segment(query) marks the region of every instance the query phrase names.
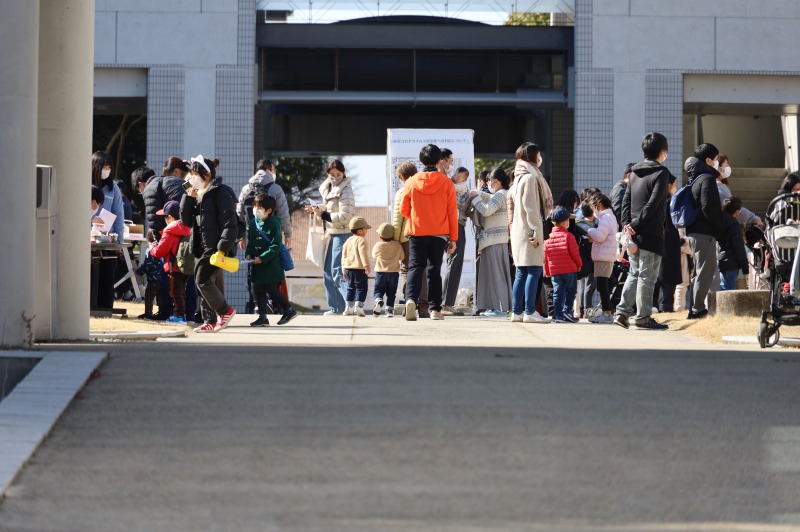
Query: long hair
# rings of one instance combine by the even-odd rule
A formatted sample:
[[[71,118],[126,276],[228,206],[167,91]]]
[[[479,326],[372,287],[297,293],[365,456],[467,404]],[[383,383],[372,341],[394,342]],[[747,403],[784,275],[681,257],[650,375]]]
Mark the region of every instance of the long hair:
[[[101,188],[106,187],[113,190],[114,176],[114,166],[112,156],[106,152],[98,151],[92,155],[92,184]],[[102,170],[104,166],[110,166],[112,170],[110,176],[105,181],[102,177]]]

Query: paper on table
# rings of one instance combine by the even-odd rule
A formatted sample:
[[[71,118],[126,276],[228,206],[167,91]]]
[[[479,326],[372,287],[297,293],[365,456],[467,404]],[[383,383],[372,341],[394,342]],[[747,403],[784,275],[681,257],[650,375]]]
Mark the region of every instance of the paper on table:
[[[102,208],[97,216],[103,220],[104,225],[103,230],[107,232],[111,231],[112,228],[117,216],[114,214]]]

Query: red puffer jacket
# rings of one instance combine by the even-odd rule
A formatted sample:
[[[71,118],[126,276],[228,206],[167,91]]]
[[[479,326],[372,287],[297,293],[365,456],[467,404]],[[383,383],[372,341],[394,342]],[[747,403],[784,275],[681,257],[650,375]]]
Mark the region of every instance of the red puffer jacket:
[[[149,251],[152,257],[164,259],[164,272],[171,272],[173,262],[177,253],[181,238],[190,236],[192,230],[178,220],[169,224],[162,232],[161,238],[158,243],[151,246]]]
[[[546,276],[551,277],[557,275],[569,273],[576,273],[581,269],[582,263],[577,242],[574,236],[564,227],[555,226],[552,231],[549,238],[544,241],[544,251],[545,255],[544,270]]]

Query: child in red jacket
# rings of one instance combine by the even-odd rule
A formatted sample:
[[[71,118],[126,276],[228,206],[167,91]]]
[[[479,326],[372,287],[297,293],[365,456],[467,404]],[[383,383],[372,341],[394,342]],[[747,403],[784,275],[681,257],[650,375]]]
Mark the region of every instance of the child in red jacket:
[[[544,269],[545,275],[552,278],[555,322],[560,323],[568,322],[573,323],[579,322],[573,315],[573,309],[577,286],[577,272],[581,269],[582,263],[578,246],[576,239],[568,230],[570,214],[564,207],[558,207],[552,211],[551,217],[554,227],[549,237],[544,243],[544,250],[545,256]]]
[[[185,315],[186,310],[185,287],[188,276],[183,274],[179,269],[175,260],[182,237],[189,237],[192,230],[180,221],[180,206],[178,202],[170,200],[166,203],[162,209],[155,214],[165,216],[167,227],[162,231],[161,238],[157,243],[151,244],[149,252],[152,257],[164,259],[164,270],[169,274],[170,282],[170,295],[173,299],[174,313],[166,322],[183,325],[187,325]]]

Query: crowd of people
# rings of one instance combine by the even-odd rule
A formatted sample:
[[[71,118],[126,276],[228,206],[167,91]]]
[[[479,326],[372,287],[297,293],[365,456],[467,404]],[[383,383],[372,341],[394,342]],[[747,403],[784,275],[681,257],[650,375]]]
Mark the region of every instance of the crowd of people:
[[[541,170],[541,147],[528,141],[516,149],[514,166],[483,171],[470,191],[468,169],[453,167],[453,152],[429,143],[420,150],[419,166],[405,161],[395,171],[402,186],[395,195],[391,219],[378,225],[379,242],[369,251],[365,236],[373,227],[356,213],[352,184],[341,161],[331,160],[319,189],[320,202],[307,205],[305,211],[321,220],[327,240],[322,267],[328,308],[324,315],[365,316],[369,274],[375,273],[373,316],[393,317],[399,312],[409,321],[472,314],[509,318],[514,323],[574,323],[580,320],[647,330],[667,330],[652,314],[685,310],[689,319],[701,319],[708,314],[706,299],[710,291],[736,289],[740,275],[748,276],[750,266],[743,236],[743,228],[764,223],[730,191],[731,160],[711,144],[701,144],[683,165],[690,182],[679,190],[678,179],[663,165],[669,153],[667,138],[651,132],[642,139],[643,161],[626,165],[624,176],[606,196],[600,189],[564,190],[556,200]],[[217,174],[218,161],[198,156],[187,160],[170,156],[160,175],[145,166],[132,173],[133,186],[144,197],[149,233],[147,280],[144,317],[184,324],[194,320],[197,333],[217,332],[228,326],[236,311],[225,299],[222,271],[214,262],[215,254],[233,258],[240,247],[248,265],[247,285],[254,303],[246,311],[257,315],[251,326],[269,326],[268,313],[280,313],[279,326],[297,317],[285,290],[285,273],[279,257],[282,245],[291,246],[291,220],[285,193],[275,181],[276,166],[268,160],[258,161],[255,174],[237,195]],[[125,219],[118,185],[114,182],[110,155],[97,151],[92,160],[92,222],[103,208]],[[468,306],[456,306],[468,237],[476,240],[477,257],[474,298]],[[102,304],[110,306],[108,286],[114,271],[100,272]],[[784,181],[781,191],[800,191],[800,177],[791,173]],[[400,287],[402,302],[395,301]]]

